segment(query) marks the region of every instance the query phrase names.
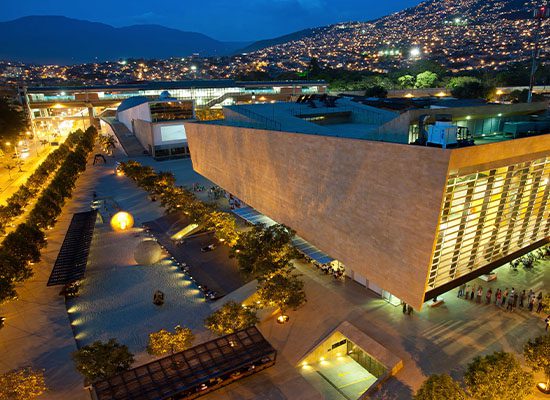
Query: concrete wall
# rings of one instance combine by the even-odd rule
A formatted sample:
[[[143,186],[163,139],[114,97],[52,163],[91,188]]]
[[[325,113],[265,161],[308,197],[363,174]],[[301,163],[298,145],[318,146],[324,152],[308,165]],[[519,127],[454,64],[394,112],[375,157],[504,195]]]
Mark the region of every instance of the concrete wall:
[[[133,133],[134,129],[132,125],[132,121],[135,120],[151,121],[151,115],[149,105],[149,103],[143,103],[136,106],[117,113],[117,119],[121,122]]]
[[[441,149],[312,135],[269,131],[216,125],[185,123],[193,164],[195,170],[268,216],[293,228],[301,236],[377,285],[419,309],[422,303],[446,177],[450,152]]]
[[[482,145],[468,147],[452,150],[449,167],[449,171],[459,171],[461,174],[490,169],[543,157],[550,155],[550,134],[529,137],[505,141]]]
[[[152,123],[144,120],[137,119],[133,121],[134,134],[144,148],[151,152],[152,152],[153,141],[152,128]]]

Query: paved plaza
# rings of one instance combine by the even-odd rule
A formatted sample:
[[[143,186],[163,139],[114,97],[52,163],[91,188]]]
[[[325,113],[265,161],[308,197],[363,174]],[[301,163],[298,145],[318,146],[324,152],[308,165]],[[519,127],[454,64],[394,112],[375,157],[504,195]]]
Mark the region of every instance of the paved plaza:
[[[349,321],[403,360],[405,367],[374,396],[381,399],[409,399],[428,374],[447,372],[459,379],[467,363],[475,356],[501,350],[520,353],[525,341],[544,332],[543,315],[521,310],[507,312],[493,305],[479,304],[458,298],[456,290],[440,296],[446,303],[436,308],[426,307],[410,316],[402,314],[401,307],[391,305],[356,282],[336,280],[308,264],[298,262],[295,267],[303,275],[308,301],[299,311],[289,311],[290,321],[282,326],[270,318],[258,325],[265,338],[278,350],[277,364],[271,368],[208,395],[205,399],[260,400],[337,398],[334,392],[305,378],[296,364],[342,322]],[[197,335],[196,344],[211,337],[202,326],[202,321],[211,311],[211,306],[169,260],[153,265],[138,266],[133,259],[133,250],[144,235],[139,229],[115,234],[106,224],[96,226],[81,296],[70,303],[69,309],[79,345],[114,337],[137,353],[137,365],[152,358],[144,353],[148,333],[161,328],[171,329],[176,323],[192,328]],[[99,197],[111,197],[123,209],[133,214],[136,227],[163,216],[163,209],[126,177],[118,177],[113,173],[114,159],[108,158],[108,165],[89,167],[79,180],[73,198],[67,202],[57,225],[48,234],[48,245],[41,262],[35,266],[35,276],[19,288],[20,299],[0,306],[0,315],[7,316],[6,325],[0,332],[0,372],[26,365],[45,369],[47,383],[51,390],[44,399],[90,399],[89,394],[83,389],[81,376],[75,371],[70,355],[76,347],[64,302],[57,287],[46,287],[47,280],[73,213],[88,210],[93,192]],[[521,268],[515,273],[507,265],[497,270],[498,280],[488,283],[476,278],[473,285],[505,289],[545,291],[550,287],[549,262],[536,264],[532,272]],[[197,181],[208,188],[212,184],[192,172],[190,159],[155,163],[151,158],[139,159],[160,170],[173,170],[178,184],[189,186]],[[158,288],[166,293],[166,304],[159,309],[152,304],[152,294]],[[543,398],[535,392],[532,398]]]

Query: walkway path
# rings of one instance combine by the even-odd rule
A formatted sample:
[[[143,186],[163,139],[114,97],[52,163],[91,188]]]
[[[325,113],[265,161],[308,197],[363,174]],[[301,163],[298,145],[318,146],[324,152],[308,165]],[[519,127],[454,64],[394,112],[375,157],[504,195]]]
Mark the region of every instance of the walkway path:
[[[439,297],[445,299],[445,304],[437,308],[425,307],[422,311],[409,316],[403,314],[401,308],[391,305],[354,281],[341,282],[323,274],[309,265],[297,264],[298,271],[304,275],[308,302],[301,310],[289,312],[290,322],[284,325],[277,324],[273,318],[258,325],[266,338],[278,351],[277,365],[263,373],[234,384],[214,394],[206,396],[205,400],[229,400],[268,399],[272,400],[311,399],[324,398],[312,386],[306,383],[295,368],[298,361],[341,322],[348,320],[404,360],[404,369],[384,385],[383,389],[374,398],[396,400],[409,399],[427,376],[434,373],[449,373],[456,378],[461,378],[465,367],[475,356],[501,350],[520,353],[526,340],[544,333],[543,317],[534,313],[522,312],[507,313],[493,305],[486,306],[456,298],[456,290]],[[524,280],[535,287],[550,288],[549,261],[533,273],[520,272],[515,285]],[[511,282],[504,266],[500,282],[506,285]],[[543,399],[542,395],[534,390],[532,399]],[[475,285],[486,283],[477,279]],[[537,282],[531,281],[533,276],[538,278]]]
[[[68,200],[54,228],[47,233],[48,243],[42,254],[42,260],[34,266],[34,276],[17,288],[19,299],[0,306],[0,315],[7,317],[4,328],[0,329],[0,372],[27,365],[41,369],[45,369],[46,383],[52,390],[42,398],[46,399],[66,399],[77,400],[90,398],[88,392],[83,389],[83,380],[74,367],[70,355],[76,348],[68,320],[63,297],[59,296],[60,287],[46,287],[47,281],[69,225],[73,214],[77,212],[89,210],[90,203],[95,185],[100,176],[108,173],[112,174],[113,167],[95,167],[89,162],[86,170],[77,181],[77,186],[73,198]]]

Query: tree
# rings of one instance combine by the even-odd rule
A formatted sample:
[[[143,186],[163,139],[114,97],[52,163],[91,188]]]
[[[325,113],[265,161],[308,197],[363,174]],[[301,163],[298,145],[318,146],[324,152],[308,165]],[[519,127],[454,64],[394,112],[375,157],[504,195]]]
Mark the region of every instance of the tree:
[[[147,347],[147,352],[152,355],[161,356],[169,353],[172,354],[185,350],[191,346],[195,338],[192,332],[189,328],[183,328],[179,325],[174,328],[175,333],[172,333],[166,330],[162,329],[160,331],[149,334],[149,343]]]
[[[434,87],[436,82],[438,78],[437,74],[434,73],[430,71],[425,71],[420,73],[416,76],[416,80],[415,87],[418,88],[430,88]]]
[[[464,378],[467,387],[471,395],[478,400],[486,400],[523,399],[529,395],[533,386],[533,374],[529,372],[524,371],[519,363],[513,354],[504,352],[495,352],[489,355],[476,357],[468,366]]]
[[[109,152],[114,149],[116,148],[116,143],[115,139],[113,135],[108,134],[106,135],[100,135],[99,138],[100,143],[104,150],[104,151]]]
[[[238,233],[235,218],[228,213],[220,211],[212,211],[203,219],[205,220],[204,224],[207,229],[210,228],[214,229],[216,238],[228,244],[230,247],[236,245],[238,238]]]
[[[522,90],[513,90],[508,96],[511,102],[516,103],[523,103],[527,102],[528,96],[528,89],[524,89]],[[544,95],[534,93],[532,99],[532,101],[536,102],[537,101],[544,101],[545,99]]]
[[[386,98],[388,93],[388,92],[384,87],[379,85],[375,85],[365,90],[365,96],[367,97]]]
[[[26,130],[27,126],[25,115],[20,106],[14,104],[9,102],[4,98],[0,98],[0,142],[10,141],[15,142],[23,130]]]
[[[425,380],[414,396],[414,400],[438,400],[442,399],[451,400],[466,400],[467,398],[466,392],[462,389],[460,385],[447,374],[443,374],[439,375],[432,375]]]
[[[406,89],[414,88],[415,82],[415,77],[411,75],[407,74],[402,76],[401,76],[397,78],[398,83],[401,88]]]
[[[490,94],[491,88],[483,83],[482,81],[477,78],[473,77],[466,76],[464,77],[455,77],[451,78],[447,86],[451,91],[453,97],[460,98],[470,99],[485,98]]]
[[[287,309],[295,310],[307,301],[304,289],[304,282],[299,279],[297,275],[293,275],[290,268],[283,268],[263,277],[260,281],[257,292],[261,302],[266,305],[273,305],[280,309],[283,315]]]
[[[251,276],[257,277],[284,267],[288,265],[292,259],[297,257],[297,252],[291,243],[295,232],[283,225],[274,225],[267,227],[263,224],[258,224],[253,226],[250,230],[240,234],[238,241],[232,250],[232,255],[236,257],[241,270]]]
[[[205,327],[216,334],[221,335],[230,334],[254,325],[259,322],[255,312],[248,308],[242,307],[240,304],[233,301],[229,301],[223,305],[220,309],[211,314],[205,321]]]
[[[97,341],[89,345],[85,346],[73,353],[73,358],[77,370],[87,379],[92,382],[103,380],[129,369],[134,360],[133,354],[129,352],[127,346],[119,344],[115,339],[110,339],[105,343]]]
[[[43,371],[35,370],[29,367],[25,367],[0,374],[0,400],[32,400],[42,395],[47,389],[45,382]]]
[[[547,378],[546,387],[548,388],[550,384],[550,334],[545,334],[533,339],[529,339],[527,343],[524,346],[523,353],[526,361],[533,371],[538,372],[536,371],[542,370]]]

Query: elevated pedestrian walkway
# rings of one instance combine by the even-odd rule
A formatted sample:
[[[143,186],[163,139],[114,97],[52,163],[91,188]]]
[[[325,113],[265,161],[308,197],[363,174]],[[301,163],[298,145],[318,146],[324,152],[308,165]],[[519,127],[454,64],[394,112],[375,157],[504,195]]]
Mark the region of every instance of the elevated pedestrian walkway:
[[[122,123],[111,117],[102,117],[101,119],[111,127],[119,142],[123,148],[127,156],[131,157],[142,156],[146,150],[141,144],[135,135]]]

